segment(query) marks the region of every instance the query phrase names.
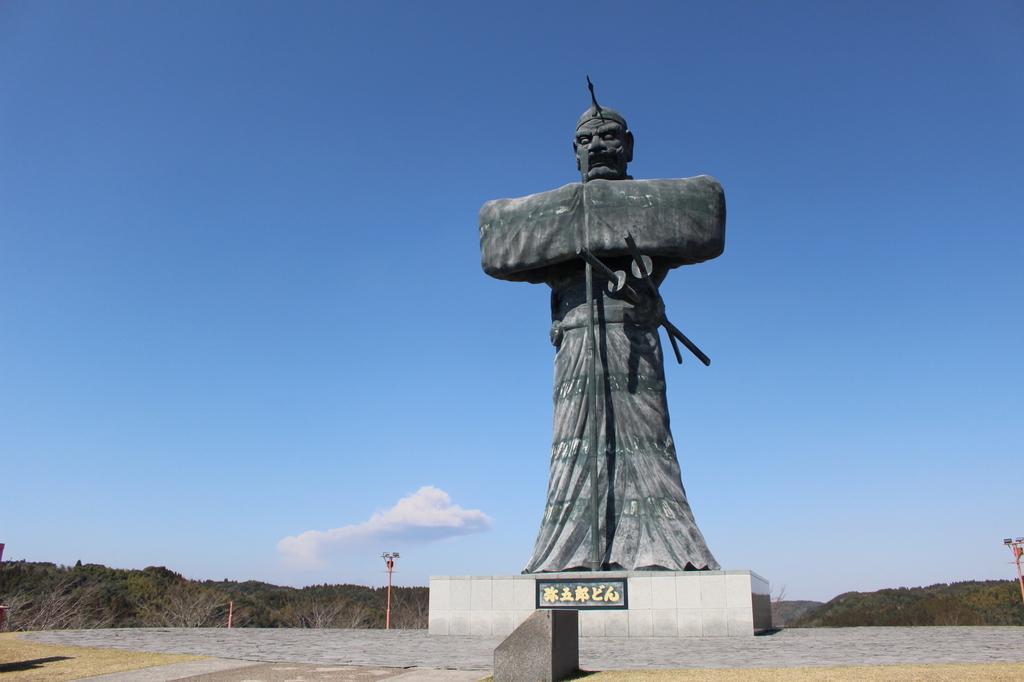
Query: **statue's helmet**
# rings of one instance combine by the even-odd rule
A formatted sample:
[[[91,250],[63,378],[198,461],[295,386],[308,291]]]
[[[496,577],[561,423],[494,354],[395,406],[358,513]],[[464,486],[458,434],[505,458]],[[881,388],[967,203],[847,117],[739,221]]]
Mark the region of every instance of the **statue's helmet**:
[[[618,112],[612,109],[604,107],[596,107],[592,105],[580,116],[577,122],[575,130],[577,131],[585,125],[591,122],[598,122],[604,120],[614,121],[620,124],[624,130],[628,130],[628,126],[624,117]]]

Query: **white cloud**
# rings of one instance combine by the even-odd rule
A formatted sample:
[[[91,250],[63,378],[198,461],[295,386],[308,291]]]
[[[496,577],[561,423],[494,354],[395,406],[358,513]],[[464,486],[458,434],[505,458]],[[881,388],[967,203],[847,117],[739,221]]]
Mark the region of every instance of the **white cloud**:
[[[344,546],[373,540],[386,539],[424,542],[484,531],[490,527],[490,518],[480,510],[463,508],[452,503],[447,492],[432,486],[424,486],[412,494],[399,500],[393,507],[373,514],[368,521],[323,531],[309,530],[295,536],[285,537],[277,543],[277,548],[287,563],[296,568],[311,568],[325,565],[323,555]]]

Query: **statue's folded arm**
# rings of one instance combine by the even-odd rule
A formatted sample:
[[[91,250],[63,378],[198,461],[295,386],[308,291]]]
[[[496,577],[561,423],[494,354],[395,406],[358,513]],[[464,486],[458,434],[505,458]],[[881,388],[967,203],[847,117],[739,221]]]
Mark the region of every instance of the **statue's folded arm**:
[[[583,186],[578,183],[526,197],[488,201],[481,209],[479,220],[482,266],[487,275],[503,280],[541,282],[550,266],[576,259],[578,248],[584,245],[584,209],[588,215],[589,235],[586,246],[597,255],[611,257],[629,255],[624,239],[626,231],[633,235],[641,252],[656,257],[669,268],[715,258],[723,252],[725,232],[725,200],[721,185],[708,175],[693,178],[662,180],[594,180],[587,183],[583,208]]]

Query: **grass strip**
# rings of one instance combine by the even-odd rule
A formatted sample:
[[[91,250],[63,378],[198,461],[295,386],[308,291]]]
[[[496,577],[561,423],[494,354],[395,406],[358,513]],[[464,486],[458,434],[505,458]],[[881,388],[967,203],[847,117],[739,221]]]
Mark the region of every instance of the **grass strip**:
[[[19,637],[20,633],[0,633],[0,672],[3,682],[64,682],[99,675],[200,659],[205,657],[191,655],[136,652],[118,649],[92,648],[38,643]]]

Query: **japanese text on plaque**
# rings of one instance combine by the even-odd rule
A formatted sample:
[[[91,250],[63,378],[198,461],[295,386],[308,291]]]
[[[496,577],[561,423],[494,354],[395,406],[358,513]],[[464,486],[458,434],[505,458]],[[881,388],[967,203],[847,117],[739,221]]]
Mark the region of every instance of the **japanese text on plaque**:
[[[537,579],[537,608],[565,608],[569,609],[626,608],[626,579],[602,581],[592,579],[578,580],[543,580]]]

